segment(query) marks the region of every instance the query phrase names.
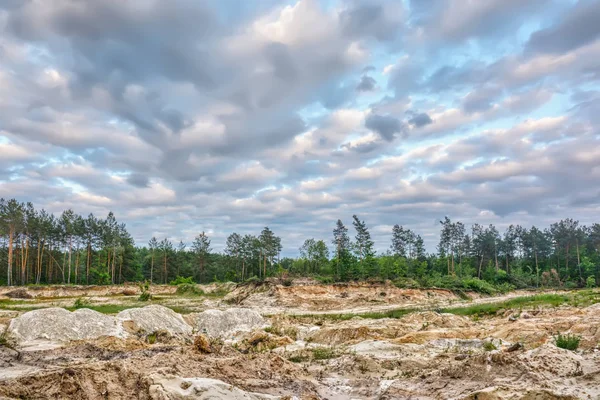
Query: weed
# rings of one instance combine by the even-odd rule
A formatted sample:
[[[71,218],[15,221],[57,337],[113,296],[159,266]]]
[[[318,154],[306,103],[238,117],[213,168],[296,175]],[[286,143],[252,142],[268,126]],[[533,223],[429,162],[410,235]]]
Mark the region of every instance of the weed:
[[[179,276],[177,276],[176,279],[169,282],[170,285],[178,285],[185,284],[194,285],[195,283],[192,276],[186,278]]]
[[[554,339],[555,341],[555,345],[560,348],[574,351],[578,348],[581,338],[580,336],[569,334],[564,335],[558,332],[557,335]]]
[[[319,348],[314,348],[312,351],[312,358],[315,360],[325,360],[334,358],[339,357],[337,353],[334,349],[322,347],[317,347]]]
[[[77,298],[74,303],[73,308],[78,309],[83,308],[87,308],[89,307],[91,303],[90,300],[82,296]]]
[[[494,344],[494,343],[490,341],[487,341],[483,343],[483,349],[486,351],[490,351],[497,350],[497,348]]]
[[[143,282],[145,283],[140,283],[139,288],[140,286],[141,293],[138,299],[140,301],[144,301],[142,302],[148,301],[152,299],[152,296],[149,290],[150,289],[150,285],[148,281]]]
[[[155,333],[150,333],[152,334],[148,334],[146,339],[149,345],[150,343],[151,345],[155,343],[157,339],[157,334]]]
[[[294,355],[289,357],[288,360],[292,362],[297,363],[308,361],[309,359],[308,355],[304,354],[296,354]]]
[[[176,292],[179,295],[185,295],[200,296],[205,294],[203,290],[197,287],[197,285],[193,283],[183,283],[178,285]]]

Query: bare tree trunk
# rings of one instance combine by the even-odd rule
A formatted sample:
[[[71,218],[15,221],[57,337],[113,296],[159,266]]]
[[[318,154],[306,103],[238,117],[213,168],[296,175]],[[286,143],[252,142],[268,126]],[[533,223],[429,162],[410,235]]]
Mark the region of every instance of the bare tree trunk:
[[[92,243],[88,242],[87,251],[86,270],[86,285],[89,285],[89,277],[91,258],[91,244]]]
[[[479,265],[478,270],[478,279],[482,278],[481,277],[481,272],[483,261],[483,253],[481,256]]]
[[[151,263],[150,280],[150,284],[152,284],[153,278],[153,274],[154,256],[154,251],[152,251],[151,256]]]
[[[10,227],[12,228],[9,228],[9,235],[8,254],[8,258],[7,279],[7,285],[10,286],[12,285],[12,268],[13,250],[14,232],[14,228]]]
[[[535,260],[536,266],[537,286],[539,287],[539,271],[538,260],[537,251],[534,251]]]

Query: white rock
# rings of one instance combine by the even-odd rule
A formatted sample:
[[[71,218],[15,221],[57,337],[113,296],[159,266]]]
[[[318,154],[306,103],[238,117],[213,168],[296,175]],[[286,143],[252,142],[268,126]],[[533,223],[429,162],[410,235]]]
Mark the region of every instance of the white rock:
[[[41,339],[57,342],[64,342],[72,340],[79,340],[92,339],[104,336],[124,337],[126,335],[122,327],[114,317],[105,315],[89,309],[79,309],[73,312],[60,308],[46,308],[27,312],[12,320],[7,331],[20,344]]]
[[[237,332],[248,332],[265,326],[265,320],[259,313],[250,309],[236,308],[232,308],[224,311],[216,310],[207,310],[203,312],[195,314],[191,314],[189,318],[193,323],[194,329],[199,332],[208,334],[209,336],[225,338],[231,336]]]
[[[124,310],[117,314],[116,319],[121,322],[128,321],[132,321],[137,329],[146,334],[150,334],[159,331],[166,331],[175,336],[186,336],[192,334],[192,327],[186,323],[181,315],[166,307],[158,305],[150,305],[142,308],[133,308]]]
[[[149,389],[151,399],[155,400],[180,399],[214,400],[218,399],[239,400],[271,400],[280,399],[281,397],[244,391],[236,387],[219,380],[206,378],[185,378],[169,375],[154,374],[149,377],[151,381],[151,385]]]

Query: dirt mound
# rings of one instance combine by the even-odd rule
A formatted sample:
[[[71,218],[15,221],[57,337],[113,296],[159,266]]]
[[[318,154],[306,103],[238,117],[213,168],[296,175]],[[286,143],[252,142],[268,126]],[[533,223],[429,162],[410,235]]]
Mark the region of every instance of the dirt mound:
[[[203,378],[182,378],[177,376],[169,375],[165,376],[156,374],[149,377],[151,384],[149,388],[150,398],[154,400],[181,399],[196,399],[201,400],[220,399],[243,400],[269,400],[280,399],[281,397],[248,392],[242,390],[217,379]]]
[[[569,395],[564,395],[548,390],[541,389],[533,390],[515,390],[514,388],[506,387],[497,387],[495,386],[480,390],[461,398],[460,400],[501,400],[505,399],[524,400],[576,400],[579,398]]]
[[[117,314],[116,319],[119,321],[132,321],[133,326],[129,328],[139,333],[148,334],[158,332],[167,332],[173,336],[190,336],[192,333],[192,327],[186,323],[181,315],[166,307],[158,305],[151,305],[141,308],[135,308],[124,310]]]
[[[447,328],[461,328],[471,326],[474,324],[466,317],[456,315],[447,313],[439,313],[431,311],[425,311],[423,312],[416,312],[408,315],[402,318],[401,322],[415,325],[415,327],[428,328],[428,327]]]
[[[94,339],[103,336],[111,336],[122,337],[126,334],[114,318],[89,309],[81,309],[71,312],[61,308],[47,308],[27,312],[11,321],[8,330],[8,334],[21,343],[42,339],[59,342],[74,340]]]
[[[188,320],[196,331],[206,334],[213,337],[219,337],[224,338],[229,337],[240,331],[251,331],[254,329],[259,328],[265,325],[265,320],[259,313],[251,309],[235,308],[231,308],[224,311],[218,310],[209,310],[199,313],[194,313],[187,316]]]
[[[549,377],[574,377],[583,375],[583,371],[582,367],[583,357],[571,351],[559,348],[552,344],[547,344],[526,352],[518,357],[519,359],[532,373],[545,375]]]
[[[31,294],[27,292],[27,290],[23,288],[22,288],[17,289],[6,293],[4,295],[9,298],[20,299],[29,299],[34,297]]]

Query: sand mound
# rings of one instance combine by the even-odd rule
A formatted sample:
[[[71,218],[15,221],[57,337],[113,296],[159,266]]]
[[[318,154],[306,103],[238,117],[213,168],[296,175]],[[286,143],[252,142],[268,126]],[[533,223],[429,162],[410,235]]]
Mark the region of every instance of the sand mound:
[[[161,331],[167,332],[174,336],[187,336],[192,334],[192,327],[186,323],[181,315],[166,307],[158,305],[151,305],[141,308],[135,308],[124,310],[117,314],[116,319],[119,321],[132,321],[134,330],[145,334],[149,334]]]
[[[94,339],[103,336],[112,336],[123,337],[125,334],[121,326],[114,318],[89,309],[81,309],[71,312],[61,308],[47,308],[27,312],[11,321],[7,332],[20,343],[43,339],[60,342],[79,340]]]
[[[162,375],[153,375],[148,378],[152,381],[149,390],[150,398],[154,400],[181,399],[203,399],[207,400],[212,399],[249,400],[261,400],[280,399],[280,397],[243,391],[243,390],[216,379],[204,378],[183,378],[171,375],[166,376]]]
[[[195,330],[213,337],[228,337],[240,331],[248,332],[265,325],[265,321],[259,313],[253,310],[240,308],[232,308],[224,311],[216,310],[209,310],[199,313],[190,314],[188,318]]]
[[[583,375],[582,363],[583,357],[578,354],[568,350],[558,348],[552,344],[546,344],[533,350],[528,351],[519,356],[520,361],[533,373],[556,377],[574,377]]]

